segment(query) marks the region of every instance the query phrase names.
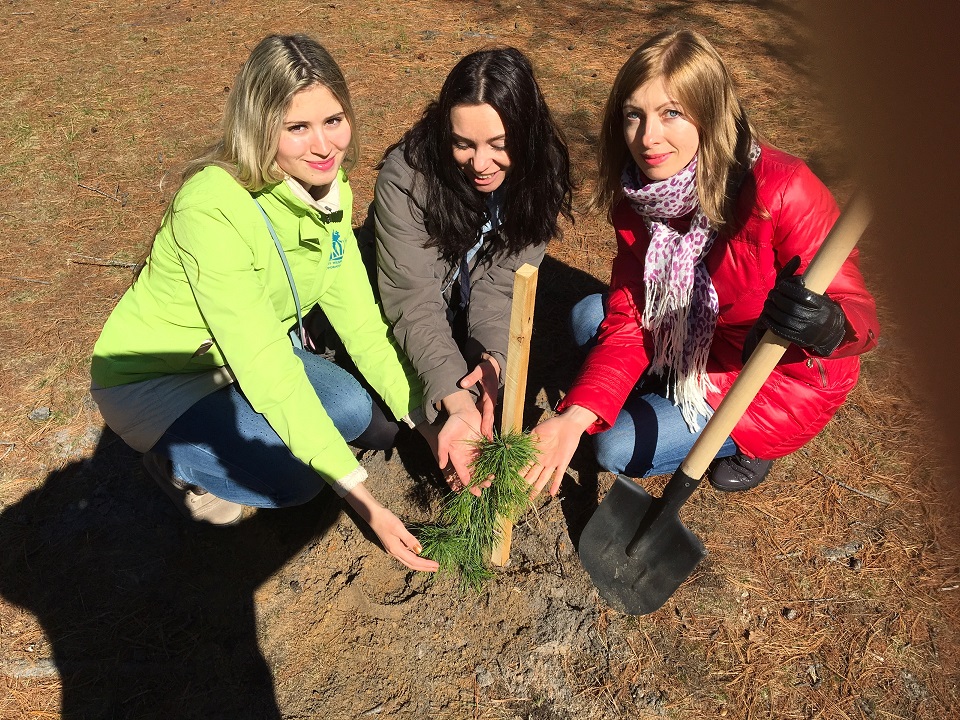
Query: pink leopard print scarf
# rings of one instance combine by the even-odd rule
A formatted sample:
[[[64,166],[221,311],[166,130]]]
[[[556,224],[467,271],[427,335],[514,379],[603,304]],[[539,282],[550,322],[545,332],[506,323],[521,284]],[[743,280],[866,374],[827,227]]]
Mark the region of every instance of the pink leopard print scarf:
[[[704,262],[717,234],[699,206],[696,184],[697,156],[682,171],[663,181],[649,181],[634,162],[629,163],[622,176],[624,194],[646,225],[650,238],[644,266],[645,302],[642,321],[653,340],[651,371],[667,379],[668,396],[679,408],[691,432],[700,430],[698,419],[713,413],[706,401],[706,391],[716,389],[709,380],[706,367],[719,310],[717,294]],[[683,217],[693,212],[688,232],[681,234],[668,224],[669,220]]]
[[[707,390],[716,390],[707,373],[707,362],[719,311],[717,293],[704,262],[717,234],[701,211],[697,193],[697,156],[675,176],[652,183],[632,161],[623,172],[623,192],[646,226],[651,238],[642,273],[647,298],[643,311],[643,325],[653,338],[650,370],[667,379],[668,395],[679,408],[691,432],[699,431],[698,418],[712,414],[706,399]],[[683,217],[691,212],[690,229],[682,235],[667,224],[668,220]],[[748,157],[748,166],[752,168],[760,157],[760,145],[752,140]]]

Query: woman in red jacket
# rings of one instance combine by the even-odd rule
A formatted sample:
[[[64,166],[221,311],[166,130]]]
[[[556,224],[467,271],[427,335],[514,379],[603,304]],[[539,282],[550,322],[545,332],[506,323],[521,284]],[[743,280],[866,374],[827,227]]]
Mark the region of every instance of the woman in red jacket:
[[[709,477],[715,488],[731,491],[752,489],[766,477],[774,460],[800,448],[824,427],[857,381],[860,354],[875,346],[879,330],[874,302],[865,287],[853,253],[823,296],[805,290],[800,276],[839,214],[829,192],[801,160],[760,142],[735,92],[730,74],[709,41],[693,31],[671,31],[656,36],[637,50],[619,71],[606,106],[600,144],[600,179],[593,205],[606,210],[619,242],[608,295],[587,297],[574,308],[572,320],[576,342],[590,352],[572,388],[558,407],[560,414],[538,425],[539,461],[525,473],[535,495],[546,486],[554,494],[584,431],[592,435],[600,464],[608,471],[639,477],[673,472],[686,456],[703,426],[734,381],[762,330],[768,328],[794,343],[724,445]]]

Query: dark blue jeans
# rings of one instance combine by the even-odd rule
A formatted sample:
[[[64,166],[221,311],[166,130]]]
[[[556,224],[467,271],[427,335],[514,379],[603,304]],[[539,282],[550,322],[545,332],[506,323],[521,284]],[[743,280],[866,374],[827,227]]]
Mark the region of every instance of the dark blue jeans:
[[[632,477],[642,477],[673,473],[686,457],[700,433],[690,431],[677,406],[665,397],[665,388],[646,387],[642,382],[629,396],[614,425],[607,431],[591,435],[598,462],[607,471]],[[599,293],[583,298],[572,310],[570,320],[572,334],[578,347],[585,352],[595,344],[598,330],[605,314],[605,297]],[[735,454],[738,448],[728,436],[717,456],[723,457]],[[700,417],[698,424],[702,429],[708,418]]]
[[[173,423],[151,450],[171,459],[175,476],[218,497],[244,505],[259,507],[281,507],[305,503],[319,493],[326,483],[314,470],[293,456],[263,416],[254,410],[235,382],[203,398]],[[398,426],[388,420],[359,381],[346,370],[318,355],[293,348],[303,362],[308,377],[330,418],[345,440],[366,447],[381,449],[391,446]],[[372,443],[359,442],[357,438],[374,438]]]

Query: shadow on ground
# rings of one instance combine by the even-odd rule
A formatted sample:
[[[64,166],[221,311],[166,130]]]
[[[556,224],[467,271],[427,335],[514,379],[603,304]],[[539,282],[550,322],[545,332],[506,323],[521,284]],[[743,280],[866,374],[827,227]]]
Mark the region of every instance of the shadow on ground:
[[[302,507],[260,512],[227,529],[189,526],[141,470],[138,456],[107,429],[91,458],[51,473],[43,484],[0,514],[0,594],[30,612],[40,621],[49,643],[49,654],[63,685],[63,720],[102,718],[280,718],[271,673],[257,643],[253,593],[266,578],[321,537],[335,521],[341,505],[328,490]]]
[[[569,266],[547,255],[539,268],[534,328],[532,339],[524,417],[525,428],[533,428],[548,408],[553,409],[572,384],[584,358],[575,347],[569,329],[569,315],[574,305],[588,295],[607,291],[608,286],[588,273]],[[562,484],[559,496],[570,538],[577,547],[583,528],[596,510],[600,469],[596,462],[591,443],[584,437],[571,463],[571,468]]]
[[[140,456],[106,429],[91,457],[50,473],[42,484],[0,514],[0,595],[37,617],[48,643],[31,655],[18,647],[25,676],[57,673],[62,683],[62,719],[69,720],[100,718],[247,718],[265,720],[281,718],[272,673],[258,643],[254,592],[276,571],[318,543],[337,518],[342,505],[328,490],[301,507],[257,512],[231,528],[210,528],[186,523],[141,469]],[[535,328],[532,342],[525,427],[533,427],[543,411],[544,397],[552,407],[572,381],[580,362],[565,327],[571,306],[587,294],[604,289],[594,277],[547,257],[540,269]],[[586,442],[574,462],[577,481],[565,480],[561,501],[573,544],[596,506],[597,469]],[[406,471],[416,480],[414,502],[426,507],[432,494],[445,491],[428,449],[416,433],[405,433],[398,449]]]

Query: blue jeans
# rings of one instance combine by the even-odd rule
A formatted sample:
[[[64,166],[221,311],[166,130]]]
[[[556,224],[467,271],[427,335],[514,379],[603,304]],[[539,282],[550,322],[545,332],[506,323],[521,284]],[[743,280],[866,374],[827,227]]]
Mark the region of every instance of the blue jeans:
[[[665,397],[667,389],[658,386],[656,379],[649,383],[642,380],[629,396],[612,427],[606,431],[591,436],[598,462],[607,471],[632,477],[643,477],[673,473],[686,457],[700,433],[690,431],[677,406]],[[586,297],[573,307],[570,318],[571,330],[575,343],[585,353],[596,343],[597,332],[605,314],[605,295],[595,294]],[[723,457],[735,454],[738,448],[728,436],[716,457]],[[697,424],[703,428],[709,416],[700,416]]]
[[[325,482],[317,472],[294,456],[261,414],[255,412],[235,382],[203,398],[175,421],[151,450],[171,459],[175,476],[190,484],[198,486],[221,498],[244,505],[270,508],[297,505],[309,501],[323,489]],[[331,420],[348,443],[364,436],[376,436],[375,446],[390,447],[398,426],[386,419],[369,394],[355,377],[339,366],[317,355],[295,348],[294,352],[303,362],[307,375]]]

